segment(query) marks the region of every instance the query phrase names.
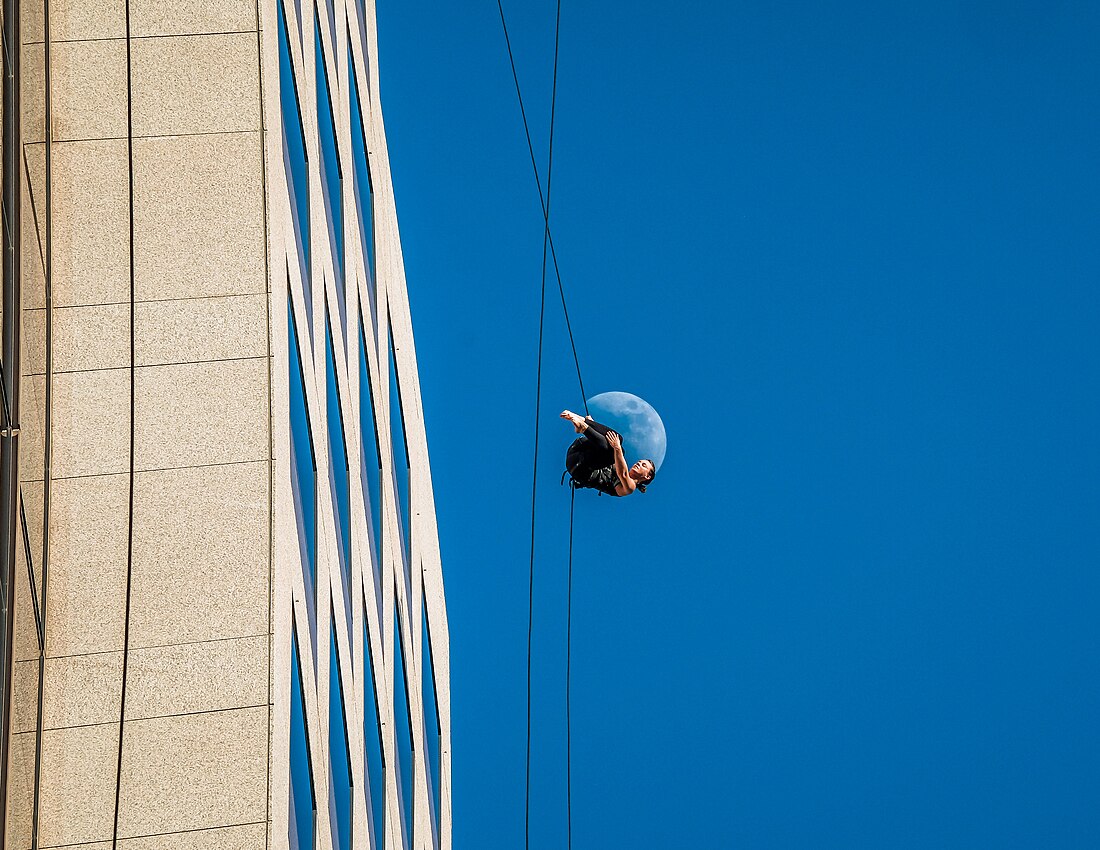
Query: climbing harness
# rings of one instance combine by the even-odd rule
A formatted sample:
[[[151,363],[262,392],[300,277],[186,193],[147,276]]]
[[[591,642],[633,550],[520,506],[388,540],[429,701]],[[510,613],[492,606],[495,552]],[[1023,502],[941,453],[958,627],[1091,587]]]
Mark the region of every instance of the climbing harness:
[[[568,469],[563,472],[559,485],[560,486],[564,485],[566,477],[569,476],[569,485],[575,496],[575,489],[597,489],[597,496],[601,496],[605,495],[605,492],[596,488],[589,488],[577,481]]]

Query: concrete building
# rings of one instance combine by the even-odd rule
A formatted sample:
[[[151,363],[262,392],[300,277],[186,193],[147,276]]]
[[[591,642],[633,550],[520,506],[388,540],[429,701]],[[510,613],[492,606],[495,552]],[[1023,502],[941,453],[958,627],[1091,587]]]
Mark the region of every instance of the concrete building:
[[[288,848],[451,848],[448,626],[415,352],[378,87],[377,34],[373,0],[4,0],[4,241],[2,529],[6,545],[0,588],[5,617],[3,847],[150,850]]]

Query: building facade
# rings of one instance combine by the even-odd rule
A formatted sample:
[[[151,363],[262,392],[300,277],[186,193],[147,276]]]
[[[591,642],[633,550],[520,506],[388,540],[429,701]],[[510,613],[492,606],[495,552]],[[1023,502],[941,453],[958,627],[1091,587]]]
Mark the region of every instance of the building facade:
[[[451,848],[448,629],[430,471],[405,277],[378,88],[377,33],[373,0],[4,0],[4,270],[0,521],[7,545],[0,586],[5,622],[2,820],[5,848],[248,849]]]

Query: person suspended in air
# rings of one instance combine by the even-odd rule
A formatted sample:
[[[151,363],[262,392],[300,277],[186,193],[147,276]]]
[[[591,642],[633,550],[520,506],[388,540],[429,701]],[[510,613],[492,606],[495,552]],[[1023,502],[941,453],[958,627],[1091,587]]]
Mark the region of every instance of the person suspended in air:
[[[655,476],[655,466],[650,459],[641,459],[628,468],[622,448],[621,438],[618,433],[593,420],[591,416],[583,417],[566,409],[559,415],[570,422],[581,436],[572,443],[566,454],[566,468],[576,488],[592,488],[612,496],[626,497],[638,489],[644,492]]]

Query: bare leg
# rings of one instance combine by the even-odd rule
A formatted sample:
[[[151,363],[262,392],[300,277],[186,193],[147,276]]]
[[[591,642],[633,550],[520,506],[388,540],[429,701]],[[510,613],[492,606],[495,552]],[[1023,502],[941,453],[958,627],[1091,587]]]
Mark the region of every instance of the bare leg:
[[[606,435],[611,429],[597,422],[589,415],[582,417],[572,411],[566,410],[559,414],[561,418],[569,420],[573,425],[577,433],[582,433],[600,444],[606,446]]]
[[[597,422],[590,417],[586,417],[584,433],[586,437],[595,442],[603,448],[609,449],[610,447],[605,437],[611,429]]]

